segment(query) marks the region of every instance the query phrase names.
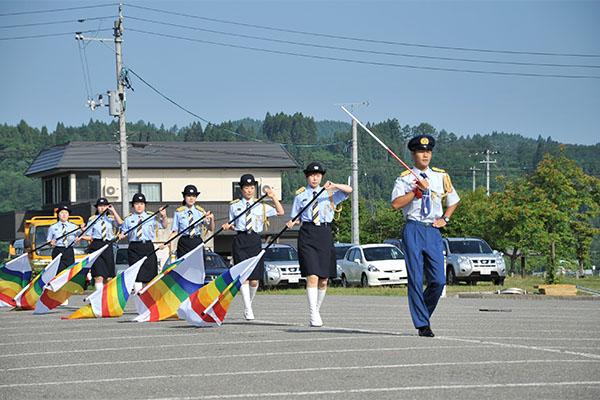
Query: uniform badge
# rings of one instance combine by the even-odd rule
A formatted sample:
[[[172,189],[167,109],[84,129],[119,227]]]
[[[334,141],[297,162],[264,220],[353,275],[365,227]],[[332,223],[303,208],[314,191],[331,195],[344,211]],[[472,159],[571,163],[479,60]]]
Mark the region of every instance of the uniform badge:
[[[420,139],[420,143],[424,145],[428,145],[429,143],[429,139],[425,137],[424,137]]]

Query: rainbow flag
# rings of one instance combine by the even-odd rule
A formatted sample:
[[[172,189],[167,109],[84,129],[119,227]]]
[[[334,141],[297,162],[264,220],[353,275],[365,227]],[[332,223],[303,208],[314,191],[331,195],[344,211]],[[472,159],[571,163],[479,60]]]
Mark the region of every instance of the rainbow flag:
[[[264,254],[265,250],[263,250],[256,256],[252,257],[237,264],[227,271],[222,274],[216,279],[198,290],[182,303],[177,312],[178,317],[187,321],[196,326],[216,326],[221,325],[234,298],[241,286],[248,278]]]
[[[48,282],[55,277],[63,254],[60,254],[52,260],[50,264],[27,285],[14,299],[16,304],[17,310],[34,310],[37,302],[45,287]]]
[[[119,317],[123,315],[124,309],[134,286],[135,280],[140,269],[147,257],[143,258],[108,282],[101,291],[96,291],[87,298],[90,303],[79,309],[68,317],[62,317],[62,319],[97,318],[110,317]]]
[[[28,284],[31,279],[32,271],[27,254],[24,254],[0,266],[0,307],[13,307],[17,304],[14,301],[14,297]]]
[[[106,245],[101,248],[80,261],[75,263],[55,276],[45,287],[36,304],[34,314],[43,314],[47,313],[60,305],[75,293],[83,293],[86,277],[92,266],[96,260],[109,245]]]
[[[204,284],[205,273],[203,251],[205,244],[201,244],[177,260],[156,277],[134,296],[137,311],[139,315],[132,320],[138,322],[153,322],[176,317],[179,305],[193,293]]]

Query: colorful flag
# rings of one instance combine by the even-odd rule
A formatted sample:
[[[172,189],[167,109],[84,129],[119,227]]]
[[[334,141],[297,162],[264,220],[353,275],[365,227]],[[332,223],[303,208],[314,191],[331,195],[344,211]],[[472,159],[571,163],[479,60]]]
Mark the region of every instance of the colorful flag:
[[[75,293],[83,293],[87,274],[96,260],[109,245],[106,245],[101,248],[80,261],[75,263],[61,272],[51,280],[47,284],[39,298],[36,304],[34,314],[44,314],[59,306]]]
[[[258,255],[243,261],[237,264],[210,283],[200,288],[181,304],[177,311],[179,318],[184,319],[194,325],[199,326],[212,326],[221,325],[233,299],[238,292],[241,286],[248,278],[264,254],[265,250],[262,250]]]
[[[14,297],[28,284],[31,278],[32,272],[28,257],[26,253],[0,266],[0,307],[13,307],[17,304],[14,301]]]
[[[55,277],[63,254],[58,254],[45,269],[32,280],[14,299],[18,310],[35,310],[36,303],[48,282]]]
[[[81,308],[68,317],[61,317],[65,319],[92,318],[115,317],[119,317],[123,315],[124,309],[129,298],[132,290],[134,288],[135,280],[140,269],[147,257],[144,257],[132,266],[120,273],[114,278],[104,285],[102,290],[97,290],[87,298],[90,303]]]
[[[204,244],[201,244],[177,260],[162,273],[156,277],[134,296],[137,311],[139,315],[132,320],[138,322],[153,322],[176,317],[179,305],[193,293],[204,284],[205,273],[203,252]]]

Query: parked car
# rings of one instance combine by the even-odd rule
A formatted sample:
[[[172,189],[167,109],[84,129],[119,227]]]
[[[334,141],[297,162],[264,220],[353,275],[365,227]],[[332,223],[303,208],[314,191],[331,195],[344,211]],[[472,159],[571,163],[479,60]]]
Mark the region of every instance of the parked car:
[[[386,244],[390,244],[395,246],[400,249],[402,249],[402,239],[385,239],[384,242]]]
[[[446,272],[447,285],[454,285],[461,281],[472,283],[479,281],[491,281],[495,284],[503,286],[506,275],[506,265],[502,254],[492,249],[484,240],[476,238],[443,238],[447,261]]]
[[[228,270],[229,268],[228,266],[220,255],[211,251],[204,251],[205,280],[205,284],[209,283]]]
[[[295,248],[290,245],[284,244],[273,244],[266,252],[264,256],[264,277],[261,286],[297,285],[306,278],[301,277],[300,268],[298,258],[298,254]],[[263,248],[267,245],[263,244]]]
[[[336,255],[336,278],[332,279],[332,283],[336,283],[337,284],[341,283],[341,274],[342,270],[341,263],[345,256],[347,251],[353,246],[353,244],[347,243],[334,243],[334,247]]]
[[[392,285],[407,284],[407,271],[403,254],[401,250],[394,245],[386,244],[370,244],[368,245],[357,245],[348,250],[342,262],[342,284],[345,288],[351,284],[359,284],[363,287],[371,286]]]
[[[129,266],[127,253],[128,245],[126,244],[118,244],[116,249],[113,248],[115,257],[115,276],[130,267]]]

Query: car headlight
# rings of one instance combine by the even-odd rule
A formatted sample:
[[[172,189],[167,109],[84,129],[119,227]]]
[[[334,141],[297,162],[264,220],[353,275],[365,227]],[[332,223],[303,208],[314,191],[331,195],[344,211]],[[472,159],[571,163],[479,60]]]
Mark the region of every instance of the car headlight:
[[[465,265],[469,267],[472,267],[472,262],[468,257],[462,256],[458,259],[458,263],[462,265]]]
[[[268,264],[267,266],[267,270],[270,271],[278,271],[278,267],[276,265],[272,264]]]
[[[498,256],[496,261],[497,265],[502,266],[506,265],[505,264],[505,261],[503,257],[502,256]]]
[[[368,265],[367,268],[368,271],[373,272],[379,272],[379,269],[372,265]]]
[[[337,271],[340,272],[342,271],[342,267],[340,265],[336,265]]]

